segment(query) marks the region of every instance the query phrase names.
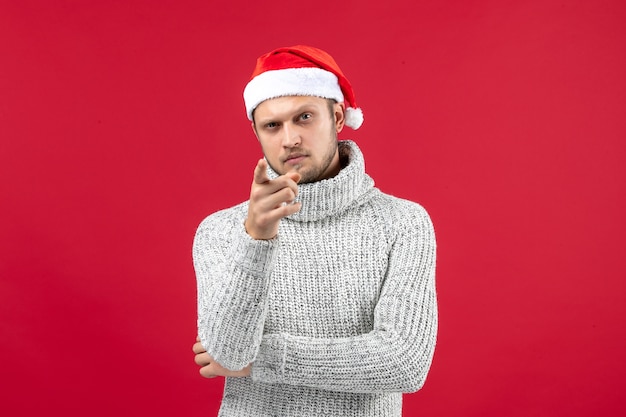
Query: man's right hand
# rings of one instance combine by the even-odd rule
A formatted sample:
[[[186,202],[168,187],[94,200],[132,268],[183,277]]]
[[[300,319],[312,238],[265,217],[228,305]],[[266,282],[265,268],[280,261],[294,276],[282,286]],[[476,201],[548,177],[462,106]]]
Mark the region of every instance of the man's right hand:
[[[301,177],[298,172],[290,172],[271,180],[267,174],[267,163],[266,159],[259,159],[254,172],[254,179],[251,187],[248,214],[245,224],[246,231],[253,238],[259,240],[266,240],[274,238],[278,233],[279,222],[283,218],[299,211],[302,203],[293,203],[298,191],[297,183]]]

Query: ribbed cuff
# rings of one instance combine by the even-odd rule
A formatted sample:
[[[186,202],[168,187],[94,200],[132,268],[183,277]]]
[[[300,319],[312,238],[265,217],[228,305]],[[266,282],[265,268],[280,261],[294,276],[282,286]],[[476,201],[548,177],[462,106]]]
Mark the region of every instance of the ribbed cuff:
[[[267,240],[256,240],[248,235],[243,224],[234,232],[239,235],[233,240],[237,243],[232,249],[231,258],[233,263],[239,267],[255,275],[264,275],[271,271],[274,261],[276,249],[278,245],[278,238]]]

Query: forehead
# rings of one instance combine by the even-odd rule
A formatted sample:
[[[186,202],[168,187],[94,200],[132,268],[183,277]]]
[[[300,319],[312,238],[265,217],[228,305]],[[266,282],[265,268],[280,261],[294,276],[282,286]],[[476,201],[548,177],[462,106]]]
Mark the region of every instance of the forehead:
[[[310,109],[321,109],[326,107],[327,103],[327,99],[318,97],[308,96],[284,96],[266,100],[258,105],[254,112],[256,118],[277,117],[283,115],[289,115],[292,113]]]

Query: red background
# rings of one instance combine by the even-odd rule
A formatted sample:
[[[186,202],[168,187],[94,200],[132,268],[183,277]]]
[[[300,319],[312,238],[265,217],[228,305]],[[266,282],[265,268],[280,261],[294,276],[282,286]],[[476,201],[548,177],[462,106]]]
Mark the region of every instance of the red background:
[[[195,281],[191,260],[191,243],[196,226],[207,214],[246,199],[259,147],[245,118],[241,93],[258,55],[279,46],[305,42],[329,50],[352,81],[366,120],[360,131],[343,130],[343,137],[357,140],[366,155],[367,169],[382,190],[423,203],[434,220],[439,243],[438,274],[440,330],[433,367],[423,390],[404,399],[406,416],[562,416],[625,415],[626,313],[625,211],[626,207],[626,9],[622,1],[388,1],[367,5],[362,2],[134,1],[25,1],[0,2],[0,409],[2,415],[32,416],[53,411],[68,416],[153,415],[216,416],[223,382],[199,377],[190,348],[195,336]]]

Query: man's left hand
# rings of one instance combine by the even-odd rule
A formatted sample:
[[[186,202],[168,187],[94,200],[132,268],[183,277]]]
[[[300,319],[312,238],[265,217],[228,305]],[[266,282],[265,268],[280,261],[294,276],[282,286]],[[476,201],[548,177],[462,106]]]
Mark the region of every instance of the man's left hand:
[[[224,377],[246,377],[250,375],[251,365],[247,366],[241,370],[237,371],[232,371],[223,367],[212,358],[201,344],[199,338],[197,338],[196,342],[193,346],[193,351],[195,354],[195,363],[201,367],[200,372],[201,375],[206,378],[212,378],[221,376]]]

